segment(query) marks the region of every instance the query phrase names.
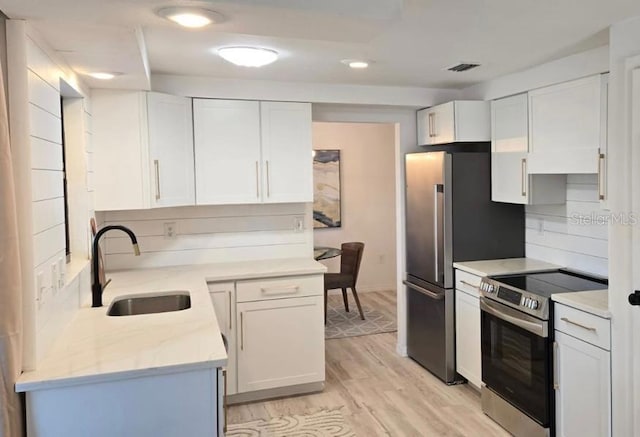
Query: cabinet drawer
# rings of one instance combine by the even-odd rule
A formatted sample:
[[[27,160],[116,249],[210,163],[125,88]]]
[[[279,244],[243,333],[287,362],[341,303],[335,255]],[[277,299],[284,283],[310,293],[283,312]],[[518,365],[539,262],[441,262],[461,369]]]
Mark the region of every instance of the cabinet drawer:
[[[555,314],[554,319],[555,329],[565,333],[606,350],[610,350],[610,321],[606,319],[560,304],[554,303]]]
[[[455,287],[456,289],[478,297],[480,296],[479,287],[482,277],[472,274],[466,272],[461,270],[456,270],[455,279]]]
[[[322,275],[311,275],[307,276],[296,276],[266,279],[239,281],[236,284],[237,296],[237,302],[245,302],[287,298],[292,297],[319,296],[323,294],[324,287]]]

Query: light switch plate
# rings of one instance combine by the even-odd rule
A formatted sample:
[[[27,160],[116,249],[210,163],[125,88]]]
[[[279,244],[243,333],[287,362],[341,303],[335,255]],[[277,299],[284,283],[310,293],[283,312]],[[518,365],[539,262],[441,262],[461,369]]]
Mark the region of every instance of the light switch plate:
[[[303,232],[304,230],[304,217],[300,216],[296,216],[295,218],[294,216],[294,232]]]
[[[57,293],[59,286],[58,267],[57,263],[53,263],[52,265],[51,263],[51,288],[52,292],[54,295]]]

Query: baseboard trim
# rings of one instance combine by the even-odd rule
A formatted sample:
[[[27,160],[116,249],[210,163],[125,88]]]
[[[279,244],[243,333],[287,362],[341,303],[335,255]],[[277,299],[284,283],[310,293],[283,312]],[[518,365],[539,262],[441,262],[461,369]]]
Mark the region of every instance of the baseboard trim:
[[[245,393],[241,393],[227,396],[227,404],[237,404],[246,403],[264,400],[312,393],[316,392],[320,392],[324,390],[325,384],[324,380],[319,382],[312,383],[262,390]]]

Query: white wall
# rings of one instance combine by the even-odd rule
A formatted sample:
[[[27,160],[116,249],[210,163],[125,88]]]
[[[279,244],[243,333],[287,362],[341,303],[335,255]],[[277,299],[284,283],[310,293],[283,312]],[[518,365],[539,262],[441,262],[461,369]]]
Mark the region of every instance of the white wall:
[[[88,295],[89,286],[88,251],[88,223],[73,223],[70,234],[75,237],[72,246],[72,263],[65,263],[65,240],[62,160],[62,127],[60,97],[69,93],[79,98],[86,92],[78,78],[70,69],[24,21],[10,20],[8,24],[9,84],[9,100],[12,147],[15,151],[16,187],[20,199],[18,206],[24,293],[24,369],[33,369],[75,313],[82,297],[81,291]],[[70,121],[67,147],[68,179],[74,202],[70,202],[70,214],[88,216],[93,214],[84,171],[74,172],[79,166],[85,169],[90,129],[86,120],[90,117],[88,106],[80,99],[65,108]],[[78,235],[84,235],[82,243],[78,244]]]
[[[294,204],[207,206],[104,212],[100,214],[104,225],[121,224],[130,228],[138,238],[141,256],[134,256],[129,238],[124,234],[116,232],[106,233],[103,246],[107,270],[160,266],[242,261],[261,259],[300,257],[311,257],[313,244],[310,220],[310,204]],[[177,236],[170,240],[164,237],[164,223],[174,223]],[[295,219],[305,220],[303,232],[295,231]]]
[[[397,280],[396,276],[395,169],[395,126],[391,124],[359,123],[328,123],[314,122],[313,127],[313,149],[339,149],[341,153],[341,228],[314,229],[314,245],[321,246],[340,247],[341,242],[360,241],[366,243],[357,286],[358,291],[395,290]],[[340,271],[340,257],[322,261],[332,271]]]

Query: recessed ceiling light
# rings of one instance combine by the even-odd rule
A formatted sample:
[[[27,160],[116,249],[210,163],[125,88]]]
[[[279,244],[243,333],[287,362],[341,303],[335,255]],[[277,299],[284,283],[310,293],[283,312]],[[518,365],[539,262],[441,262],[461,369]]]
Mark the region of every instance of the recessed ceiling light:
[[[348,66],[353,69],[363,69],[368,68],[370,63],[369,61],[352,59],[346,59],[341,61],[344,64]]]
[[[101,80],[110,80],[117,76],[121,75],[123,73],[109,72],[90,72],[92,73],[87,73],[90,77]]]
[[[182,26],[190,28],[200,28],[208,25],[212,23],[219,23],[224,21],[224,16],[218,12],[198,7],[168,7],[159,9],[156,13],[162,17],[170,20]]]
[[[278,58],[278,54],[276,51],[269,49],[257,47],[224,47],[217,50],[218,54],[224,59],[229,62],[239,66],[252,67],[261,67],[275,62]]]

